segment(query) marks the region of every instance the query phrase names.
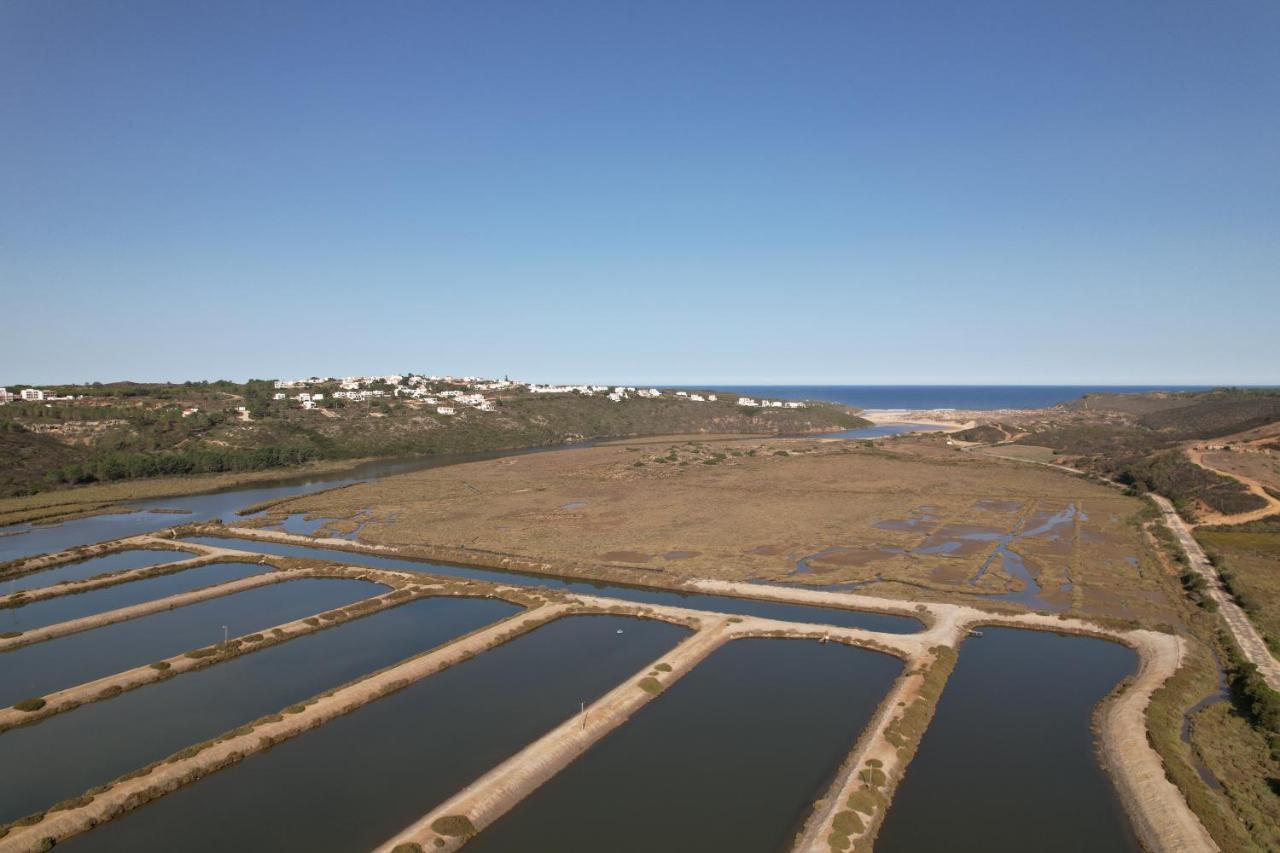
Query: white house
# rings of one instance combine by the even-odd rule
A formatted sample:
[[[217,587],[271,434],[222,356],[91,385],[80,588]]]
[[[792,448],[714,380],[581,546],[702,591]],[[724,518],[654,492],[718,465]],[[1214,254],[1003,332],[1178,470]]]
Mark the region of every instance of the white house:
[[[707,401],[702,395],[694,393],[696,394],[690,394],[687,398],[691,401],[702,402]]]
[[[714,402],[718,400],[717,395],[713,394],[709,394],[706,399],[709,401]]]
[[[191,407],[187,408],[184,408],[181,414],[183,418],[196,414],[200,411],[198,407]]]
[[[749,407],[757,407],[761,404],[754,399],[749,397],[739,397],[736,403],[740,406]]]
[[[438,414],[443,415],[455,415],[455,408],[451,406],[438,406],[436,410]]]
[[[273,395],[273,400],[278,401],[287,399],[287,394],[282,392],[278,392]]]
[[[43,401],[46,397],[45,393],[43,390],[32,388],[24,389],[20,392],[21,399],[25,401]]]
[[[302,401],[302,408],[305,410],[311,410],[316,408],[316,403],[310,399]]]

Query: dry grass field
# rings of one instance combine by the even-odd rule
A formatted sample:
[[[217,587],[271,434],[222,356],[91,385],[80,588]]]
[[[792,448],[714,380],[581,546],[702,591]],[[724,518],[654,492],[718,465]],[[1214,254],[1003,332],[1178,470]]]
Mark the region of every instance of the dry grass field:
[[[1255,480],[1273,491],[1280,492],[1280,452],[1255,447],[1246,450],[1205,452],[1202,457],[1205,464],[1217,470]]]
[[[1228,582],[1232,591],[1274,651],[1280,649],[1280,584],[1276,581],[1280,568],[1280,525],[1256,524],[1246,529],[1217,528],[1196,530],[1196,537],[1211,555]]]
[[[1105,487],[1053,471],[959,453],[934,441],[893,441],[883,450],[856,442],[754,438],[728,442],[672,440],[537,454],[409,473],[277,505],[260,524],[272,524],[289,512],[334,520],[318,533],[349,533],[358,526],[361,541],[392,546],[423,546],[528,558],[565,572],[581,573],[620,568],[663,573],[671,578],[696,577],[808,584],[841,588],[866,583],[862,591],[880,595],[995,601],[1027,589],[1010,563],[1020,564],[1042,589],[1042,602],[1056,610],[1156,623],[1177,621],[1167,595],[1170,584],[1148,552],[1136,520],[1144,504]],[[1003,543],[1013,557],[996,553]]]

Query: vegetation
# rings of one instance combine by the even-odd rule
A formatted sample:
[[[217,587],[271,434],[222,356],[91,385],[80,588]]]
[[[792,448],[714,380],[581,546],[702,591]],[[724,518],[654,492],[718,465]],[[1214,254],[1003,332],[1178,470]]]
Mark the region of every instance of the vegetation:
[[[1196,528],[1196,537],[1217,569],[1225,587],[1258,628],[1275,653],[1280,653],[1280,585],[1275,574],[1280,560],[1280,522],[1265,520],[1251,524],[1228,527]]]
[[[844,407],[819,403],[803,409],[774,409],[752,412],[727,401],[696,403],[670,398],[632,399],[620,404],[598,397],[503,392],[493,412],[462,411],[455,417],[443,417],[416,401],[387,397],[364,403],[329,399],[326,413],[300,410],[292,400],[274,401],[272,382],[254,379],[245,383],[224,382],[144,385],[135,383],[59,387],[53,391],[85,397],[58,403],[14,403],[0,408],[0,452],[9,463],[0,474],[0,496],[18,496],[69,486],[164,477],[264,471],[327,460],[476,451],[556,444],[592,437],[697,433],[790,433],[850,428],[866,424]],[[242,419],[239,407],[247,408],[248,420]]]
[[[17,710],[25,712],[33,712],[42,709],[46,704],[46,700],[42,698],[29,698],[16,703],[12,706]]]
[[[954,433],[954,437],[962,441],[977,442],[990,444],[1006,440],[1009,436],[999,426],[992,424],[983,424],[972,428]]]
[[[655,678],[650,676],[645,676],[636,685],[648,693],[656,695],[662,691],[663,687],[662,683]]]
[[[1138,491],[1159,491],[1185,510],[1198,500],[1217,512],[1231,514],[1255,510],[1266,504],[1237,480],[1211,472],[1191,462],[1180,450],[1185,443],[1222,437],[1280,420],[1280,391],[1272,389],[1219,389],[1209,392],[1190,392],[1175,394],[1091,395],[1063,407],[1064,416],[1033,425],[1016,443],[1050,447],[1060,455],[1071,457],[1074,465],[1132,486]]]
[[[469,818],[464,815],[447,815],[436,819],[431,825],[432,830],[441,835],[456,837],[460,836],[464,837],[474,835],[476,830]]]

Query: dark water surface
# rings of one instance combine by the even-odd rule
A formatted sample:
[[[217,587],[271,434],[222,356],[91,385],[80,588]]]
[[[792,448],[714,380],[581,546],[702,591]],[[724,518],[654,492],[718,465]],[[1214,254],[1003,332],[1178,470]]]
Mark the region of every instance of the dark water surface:
[[[678,851],[784,851],[818,798],[900,670],[901,662],[889,656],[836,644],[776,639],[745,639],[725,645],[667,691],[467,845],[467,851],[555,851],[559,853]]]
[[[1123,646],[1098,639],[985,627],[981,637],[967,638],[934,718],[888,812],[876,844],[876,853],[916,853],[939,850],[980,853],[1136,853],[1140,850],[1110,782],[1096,760],[1090,725],[1095,706],[1120,680],[1136,671],[1136,653]]]
[[[181,850],[185,853],[242,850],[368,850],[400,830],[516,751],[578,712],[580,701],[589,703],[672,648],[688,632],[664,623],[607,616],[576,616],[559,620],[295,738],[151,803],[137,811],[58,846],[77,851]]]
[[[111,700],[89,704],[29,726],[0,734],[0,767],[22,768],[21,773],[0,773],[0,824],[30,814],[192,745],[206,740],[515,613],[519,607],[495,600],[456,598],[421,599],[127,693]]]
[[[263,573],[270,567],[247,563],[217,563],[188,569],[157,577],[143,579],[31,603],[20,607],[0,609],[0,631],[23,631],[105,612]]]
[[[186,559],[195,555],[189,552],[145,550],[129,550],[98,557],[0,581],[0,595],[6,595],[18,591],[46,587],[67,581],[80,580],[107,573],[152,566]]]
[[[427,572],[521,586],[537,586],[568,590],[579,594],[607,596],[644,604],[657,604],[762,617],[788,621],[810,622],[899,634],[914,633],[922,628],[921,622],[908,617],[866,612],[700,594],[689,594],[598,582],[569,580],[547,575],[536,575],[507,571],[479,569],[282,543],[242,539],[196,536],[183,541],[284,556],[317,558],[367,567]]]
[[[298,579],[233,594],[0,653],[0,708],[26,698],[40,696],[203,646],[221,642],[225,625],[231,638],[348,604],[386,591],[383,585],[348,579]]]

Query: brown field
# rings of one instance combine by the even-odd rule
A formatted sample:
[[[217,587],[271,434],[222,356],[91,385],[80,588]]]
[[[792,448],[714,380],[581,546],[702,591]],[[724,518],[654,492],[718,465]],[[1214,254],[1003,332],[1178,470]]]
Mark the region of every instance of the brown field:
[[[1051,448],[1032,445],[1017,445],[1009,444],[983,448],[975,448],[975,453],[1001,458],[1010,458],[1039,463],[1049,463],[1055,461],[1055,453]]]
[[[1203,453],[1202,457],[1205,464],[1217,470],[1255,480],[1264,486],[1276,491],[1280,491],[1280,452],[1256,449],[1232,451],[1211,451]]]
[[[1280,531],[1261,531],[1215,529],[1196,531],[1196,537],[1213,557],[1220,570],[1228,573],[1230,587],[1254,623],[1274,650],[1280,648],[1280,584],[1276,581],[1280,573]]]
[[[358,536],[367,543],[453,550],[534,560],[556,571],[591,574],[623,567],[661,573],[674,580],[691,577],[834,585],[869,581],[863,592],[894,597],[929,597],[978,601],[1023,587],[996,559],[981,573],[1002,536],[1020,533],[1010,545],[1058,608],[1076,613],[1157,623],[1178,621],[1168,599],[1169,582],[1150,555],[1136,520],[1145,505],[1102,486],[1054,471],[963,454],[936,442],[893,441],[891,453],[859,443],[815,440],[750,439],[731,442],[671,441],[545,453],[415,472],[295,500],[273,508],[270,520],[292,511],[341,520],[329,529],[350,530],[357,515],[365,523]]]

